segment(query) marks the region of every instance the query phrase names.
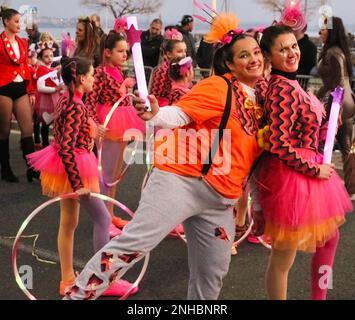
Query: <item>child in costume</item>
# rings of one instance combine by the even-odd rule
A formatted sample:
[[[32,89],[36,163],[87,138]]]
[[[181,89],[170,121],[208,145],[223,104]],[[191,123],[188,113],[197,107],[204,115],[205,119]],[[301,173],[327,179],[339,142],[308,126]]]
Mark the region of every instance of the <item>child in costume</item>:
[[[73,247],[75,230],[78,224],[80,205],[89,213],[94,223],[94,232],[93,239],[95,252],[101,249],[109,240],[109,234],[108,230],[111,220],[110,215],[103,201],[86,196],[91,192],[99,193],[99,176],[97,159],[92,150],[94,143],[99,131],[94,120],[95,116],[90,109],[85,106],[82,100],[83,95],[91,91],[94,80],[94,70],[91,62],[83,58],[62,59],[62,76],[68,90],[59,101],[56,107],[54,119],[54,142],[48,147],[28,156],[29,161],[32,167],[41,172],[41,181],[43,194],[50,197],[54,197],[72,192],[76,192],[81,199],[69,199],[61,200],[61,214],[58,238],[58,246],[61,268],[60,294],[64,293],[65,287],[75,282],[76,275],[73,268]],[[110,295],[123,295],[131,285],[125,281],[113,283],[105,294]]]
[[[89,107],[97,111],[98,119],[100,124],[104,124],[106,118],[113,106],[117,101],[128,93],[128,89],[134,87],[135,81],[130,78],[125,79],[122,73],[121,67],[127,62],[128,43],[123,35],[112,30],[108,36],[104,35],[102,39],[103,64],[98,67],[95,71],[95,79],[92,92],[91,91],[87,97],[86,101]],[[144,122],[138,117],[134,108],[131,104],[130,99],[126,97],[112,115],[110,122],[108,123],[107,130],[103,141],[102,154],[102,178],[100,184],[100,189],[102,193],[115,199],[116,193],[116,186],[107,186],[119,177],[123,167],[123,160],[124,151],[128,143],[124,136],[128,129],[136,129],[144,133],[145,127]],[[109,210],[113,216],[113,224],[119,228],[123,228],[127,222],[113,215],[113,209],[112,205],[108,205]]]
[[[182,58],[186,57],[186,45],[183,39],[182,34],[175,29],[167,29],[164,35],[164,40],[161,49],[163,58],[161,63],[154,69],[152,76],[152,83],[150,91],[151,94],[157,97],[160,107],[168,105],[171,90],[172,88],[172,83],[171,79],[169,75],[169,68],[171,60],[179,57]]]
[[[47,147],[49,144],[49,127],[53,120],[54,109],[57,104],[64,89],[61,78],[58,74],[60,68],[51,68],[53,61],[55,49],[52,42],[45,42],[40,44],[39,43],[38,56],[40,63],[35,75],[37,80],[37,97],[36,101],[38,114],[37,115],[40,122],[41,129],[40,129],[43,147]]]
[[[192,82],[194,75],[193,65],[191,57],[184,58],[176,58],[171,61],[170,66],[170,77],[172,81],[172,89],[170,93],[169,101],[169,105],[174,105],[174,103],[180,100],[185,94],[189,92],[192,86]]]

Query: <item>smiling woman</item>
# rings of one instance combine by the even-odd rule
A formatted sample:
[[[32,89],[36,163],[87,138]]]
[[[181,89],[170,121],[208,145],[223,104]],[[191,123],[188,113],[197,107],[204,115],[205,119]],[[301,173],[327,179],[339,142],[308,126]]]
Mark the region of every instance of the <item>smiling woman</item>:
[[[326,265],[332,267],[339,238],[338,227],[345,222],[345,213],[353,209],[343,183],[332,166],[323,164],[322,154],[318,154],[319,134],[324,108],[317,98],[303,90],[296,79],[300,53],[295,36],[291,28],[283,26],[273,26],[266,29],[261,42],[261,46],[272,65],[272,74],[266,95],[265,109],[269,130],[269,151],[259,164],[255,177],[259,190],[259,198],[265,220],[265,235],[271,237],[272,249],[266,276],[267,293],[271,299],[287,299],[288,273],[294,262],[297,251],[314,252],[312,263],[312,299],[326,299],[327,288],[320,285],[320,267]]]

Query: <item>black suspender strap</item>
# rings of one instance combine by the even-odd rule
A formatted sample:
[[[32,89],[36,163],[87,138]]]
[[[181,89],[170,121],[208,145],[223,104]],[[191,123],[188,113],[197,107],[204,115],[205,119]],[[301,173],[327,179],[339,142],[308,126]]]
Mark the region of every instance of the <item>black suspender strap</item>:
[[[208,163],[204,164],[202,170],[202,174],[201,178],[202,178],[207,175],[212,165],[213,161],[214,158],[219,148],[221,140],[222,140],[224,132],[225,129],[230,116],[231,111],[232,97],[232,85],[230,81],[225,77],[221,76],[226,82],[228,86],[228,90],[226,102],[223,115],[221,121],[219,128],[218,134],[215,138],[209,153]]]

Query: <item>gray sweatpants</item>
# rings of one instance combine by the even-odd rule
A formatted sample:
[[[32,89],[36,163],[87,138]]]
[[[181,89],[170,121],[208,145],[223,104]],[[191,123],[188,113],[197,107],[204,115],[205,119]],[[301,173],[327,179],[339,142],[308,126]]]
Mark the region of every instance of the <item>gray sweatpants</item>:
[[[217,299],[222,287],[222,281],[228,271],[231,257],[230,251],[235,231],[233,215],[233,209],[236,199],[228,199],[223,197],[203,181],[196,178],[185,177],[166,172],[155,168],[142,194],[139,206],[133,219],[124,229],[121,235],[113,239],[100,250],[88,263],[78,277],[74,286],[67,293],[65,299],[96,299],[108,288],[109,284],[121,277],[131,267],[159,244],[170,232],[175,226],[184,221],[184,227],[187,240],[188,252],[188,261],[190,274],[187,299]]]

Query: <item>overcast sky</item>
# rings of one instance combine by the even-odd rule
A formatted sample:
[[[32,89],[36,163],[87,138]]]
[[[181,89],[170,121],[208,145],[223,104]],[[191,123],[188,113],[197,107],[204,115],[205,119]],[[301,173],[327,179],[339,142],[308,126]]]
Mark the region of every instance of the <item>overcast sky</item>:
[[[15,8],[19,8],[20,5],[25,4],[34,5],[38,7],[40,15],[46,16],[63,17],[74,17],[94,12],[79,6],[80,0],[10,0],[12,1],[5,1]],[[230,0],[230,10],[234,11],[238,16],[242,24],[255,23],[256,25],[270,21],[274,19],[273,13],[266,10],[258,4],[258,0]],[[197,13],[192,4],[192,0],[162,0],[163,5],[159,11],[151,15],[151,19],[160,15],[168,23],[180,21],[183,14]],[[333,7],[334,14],[343,18],[345,25],[354,24],[355,0],[330,0],[326,2]],[[310,25],[317,24],[318,18],[315,13],[310,21]],[[225,1],[217,0],[219,11]],[[200,0],[200,2],[212,2],[208,0]],[[101,12],[101,16],[105,18],[105,12]],[[312,0],[307,1],[312,2]]]

